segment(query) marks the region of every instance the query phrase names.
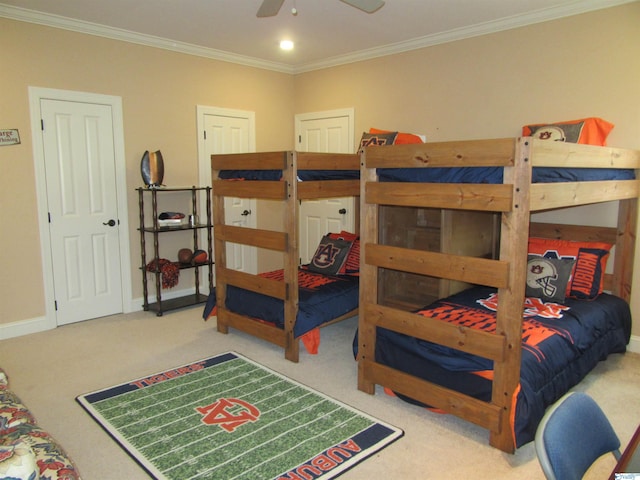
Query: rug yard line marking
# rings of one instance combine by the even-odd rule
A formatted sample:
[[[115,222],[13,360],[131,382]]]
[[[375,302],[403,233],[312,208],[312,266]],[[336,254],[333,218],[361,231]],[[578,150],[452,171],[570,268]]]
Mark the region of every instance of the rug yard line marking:
[[[304,427],[309,427],[309,424],[305,424],[303,425],[299,425],[292,429],[286,430],[270,440],[275,440],[289,434],[293,431],[298,430]],[[258,430],[250,433],[253,435],[261,430],[274,427],[272,423],[266,425]],[[263,447],[262,445],[258,445],[249,451],[255,451],[255,450]],[[314,406],[315,404],[306,408],[307,411]],[[321,416],[317,420],[323,419],[326,415]],[[223,465],[230,462],[232,460],[227,460],[229,461],[223,462]],[[219,446],[218,448],[224,448],[227,446]],[[285,420],[289,417],[286,417],[280,420]],[[209,452],[201,454],[204,455],[209,454]],[[237,442],[243,439],[243,438],[236,440]],[[334,411],[338,409],[336,408]]]
[[[162,438],[154,442],[145,445],[142,449],[146,449],[164,440]],[[182,421],[184,419],[177,419],[167,424],[167,425],[171,425],[178,422]],[[201,427],[197,424],[186,431],[189,431]],[[210,436],[214,436],[220,434],[224,434],[224,432],[216,432]],[[261,401],[263,402],[267,400],[272,399],[276,395],[269,397]],[[292,388],[283,391],[283,394],[293,389],[293,385]],[[181,436],[184,432],[184,430],[176,434]],[[137,436],[142,436],[146,433],[142,432]],[[199,440],[194,440],[193,444]],[[154,458],[159,458],[163,455],[159,456]],[[136,435],[131,438],[137,437]],[[271,411],[270,409],[266,411]],[[279,382],[282,383],[284,382]],[[280,407],[275,407],[278,408]],[[274,410],[276,409],[271,409]],[[164,455],[167,453],[163,454]]]
[[[186,385],[184,384],[162,391],[155,394],[151,394],[152,398],[157,397],[164,396],[172,390],[182,388]],[[189,392],[177,397],[173,397],[165,401],[168,402],[174,401],[178,398],[192,394],[194,392]],[[122,416],[127,415],[128,411],[119,416],[109,417],[111,420],[115,420]],[[265,375],[253,381],[254,383],[268,377],[268,376],[265,372]],[[202,379],[198,378],[192,382],[186,383],[187,387],[190,383],[197,383],[202,381]],[[136,390],[123,395],[132,395],[137,393],[142,390]],[[229,379],[218,383],[222,384],[230,382],[235,379]],[[142,409],[143,410],[146,408],[152,408],[158,405],[154,403]],[[130,403],[134,403],[142,399],[135,399]],[[203,386],[201,391],[209,386]],[[125,401],[124,404],[129,406],[129,403]],[[117,406],[114,406],[113,409],[117,408]],[[109,408],[104,411],[108,412]],[[100,404],[98,402],[96,405]],[[257,369],[254,371],[258,371]]]
[[[285,455],[294,449],[300,447],[297,445],[292,447],[288,450],[279,454],[275,458]],[[262,463],[255,466],[246,472],[243,472],[242,476],[243,475],[261,466],[266,462],[262,462]],[[303,442],[304,443],[308,442],[324,434],[325,432],[321,434],[316,435],[313,437],[308,439]],[[334,430],[345,424],[347,422],[344,422],[340,425],[334,426],[329,430]],[[234,480],[240,477],[239,475],[228,480]],[[297,428],[302,428],[307,425],[301,425]]]
[[[270,423],[261,428],[256,431],[248,432],[248,433],[237,438],[234,442],[238,442],[246,439],[246,435],[252,435],[258,432],[263,429],[269,428],[273,428],[273,423]],[[226,433],[222,431],[218,430],[203,438],[210,438],[216,436],[225,435]],[[187,446],[186,444],[178,449],[175,449],[170,452],[166,452],[158,457],[153,457],[153,459],[158,459],[167,454],[173,453],[181,448],[186,448]],[[229,444],[219,446],[216,449],[210,450],[207,454],[220,448],[227,448]],[[272,410],[273,411],[283,408],[286,404],[284,405],[280,405]],[[192,442],[193,444],[202,439],[198,439],[197,441]],[[290,404],[296,400],[293,400],[289,402]],[[284,421],[287,417],[282,418]]]
[[[269,428],[271,429],[274,427],[274,423],[278,423],[288,419],[291,416],[283,417],[276,422],[269,423],[257,430],[249,432],[241,436],[231,443],[237,443],[246,439],[246,437],[250,435],[254,435],[262,430]],[[220,435],[225,435],[225,432],[217,431],[203,438],[209,438]],[[227,448],[230,444],[221,445],[221,446],[206,453],[214,452],[218,449],[223,448]],[[305,408],[306,411],[315,406],[319,403],[326,400],[320,399],[320,402],[318,402]],[[273,409],[274,411],[284,407],[287,405],[279,405],[277,408]],[[271,439],[280,437],[285,434],[290,432],[290,430]],[[163,456],[169,453],[173,453],[176,451],[175,449],[171,452],[166,452]],[[308,396],[313,395],[309,391]],[[293,400],[289,404],[294,402],[297,400]],[[154,457],[154,459],[158,459],[160,457]],[[304,424],[306,425],[301,426],[308,426],[308,424]],[[187,446],[183,446],[182,448]],[[197,440],[200,441],[201,439]]]
[[[144,421],[157,418],[167,414],[167,412],[162,412],[157,415],[141,420],[132,424],[126,424],[129,426],[133,426]],[[188,404],[181,405],[180,409],[191,407],[193,408],[198,405],[202,401],[194,401]],[[130,436],[131,439],[135,439],[139,436],[143,436],[145,432],[141,432],[137,435]],[[180,397],[173,397],[175,398],[167,401],[167,402],[172,401]],[[268,387],[264,387],[261,389],[256,390],[256,392],[261,390]],[[194,416],[198,416],[200,414],[194,413]],[[184,419],[177,419],[174,421],[180,421]],[[280,384],[285,382],[283,381],[277,383]],[[240,390],[240,387],[236,388]],[[117,418],[116,416],[112,418]],[[169,422],[170,424],[174,422]],[[292,388],[288,389],[291,390]]]
[[[403,431],[234,352],[228,352],[77,397],[78,401],[97,422],[154,478],[173,480],[233,479],[237,480],[332,479],[402,437]]]

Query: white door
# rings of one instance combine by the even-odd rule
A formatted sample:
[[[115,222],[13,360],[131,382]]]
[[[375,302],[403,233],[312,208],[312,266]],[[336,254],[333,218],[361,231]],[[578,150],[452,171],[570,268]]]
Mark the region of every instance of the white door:
[[[201,177],[205,176],[202,184],[211,185],[211,175],[210,158],[211,154],[232,153],[242,153],[254,151],[253,133],[255,128],[254,116],[253,112],[214,108],[199,107],[199,112],[198,116],[201,123],[202,146],[201,163]],[[225,224],[254,228],[256,227],[256,203],[255,199],[225,198]],[[257,248],[237,244],[227,243],[227,267],[249,273],[257,273]]]
[[[353,119],[354,121],[353,109],[343,109],[339,110],[296,115],[295,119],[296,143],[298,151],[311,152],[354,153]],[[354,232],[355,218],[355,199],[351,197],[322,200],[308,200],[302,202],[300,212],[300,257],[303,264],[310,261],[323,235],[329,232],[338,232],[342,230]]]
[[[61,325],[123,312],[119,238],[119,218],[116,183],[113,119],[110,105],[41,99],[42,131],[49,224],[50,243],[55,296],[57,325]]]

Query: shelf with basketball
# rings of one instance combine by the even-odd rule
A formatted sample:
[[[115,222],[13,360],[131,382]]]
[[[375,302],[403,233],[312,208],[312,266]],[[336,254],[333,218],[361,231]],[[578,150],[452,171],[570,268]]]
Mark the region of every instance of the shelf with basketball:
[[[154,311],[159,317],[166,311],[196,305],[206,302],[209,292],[213,286],[212,235],[211,206],[211,187],[193,187],[187,188],[138,188],[140,224],[141,266],[143,281],[143,310]],[[176,259],[163,258],[160,254],[160,239],[167,232],[192,231],[189,241],[189,248],[179,248]],[[193,269],[194,293],[163,300],[163,292],[176,286],[180,278],[180,271]],[[162,199],[174,204],[179,204],[180,197],[170,195],[177,192],[187,192],[190,200],[190,214],[186,215],[180,212],[163,212],[158,215],[158,196],[167,197]],[[200,268],[208,269],[208,279],[209,287],[206,292],[200,293]],[[206,207],[204,215],[200,215],[198,209],[198,197],[201,193]],[[155,302],[150,302],[151,293],[148,276],[155,280]],[[144,217],[149,214],[149,207],[145,205],[145,198],[151,201],[151,219]],[[203,248],[199,246],[200,236],[205,237]],[[152,241],[152,246],[147,243],[147,235]],[[185,238],[178,234],[180,242]],[[164,242],[170,245],[174,242]]]

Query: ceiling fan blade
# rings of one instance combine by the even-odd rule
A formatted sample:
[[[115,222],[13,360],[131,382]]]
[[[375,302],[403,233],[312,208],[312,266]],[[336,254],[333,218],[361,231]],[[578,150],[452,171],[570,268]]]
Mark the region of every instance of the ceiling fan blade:
[[[381,0],[340,0],[343,2],[356,8],[368,13],[372,13],[384,6],[385,2]]]
[[[277,15],[284,1],[285,0],[263,0],[263,1],[257,13],[257,17],[268,17]]]

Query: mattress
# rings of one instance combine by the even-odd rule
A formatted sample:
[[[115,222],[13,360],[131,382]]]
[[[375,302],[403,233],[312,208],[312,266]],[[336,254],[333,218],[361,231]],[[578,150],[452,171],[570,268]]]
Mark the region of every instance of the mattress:
[[[359,179],[360,175],[359,170],[298,170],[298,181],[305,181],[330,180],[336,180]],[[282,170],[224,170],[219,173],[219,179],[267,180],[277,181],[282,178]]]
[[[456,183],[478,183],[499,184],[503,183],[503,167],[439,167],[435,168],[416,168],[378,169],[379,181],[392,182]],[[535,167],[532,172],[532,183],[547,183],[570,182],[615,180],[630,180],[635,179],[634,169],[567,168]]]
[[[520,447],[534,439],[536,429],[547,407],[578,383],[600,362],[611,354],[625,352],[631,329],[631,314],[628,304],[618,297],[604,293],[592,301],[567,299],[564,305],[545,302],[536,298],[526,298],[523,319],[523,336],[520,386],[515,396],[515,413],[512,428],[516,446]],[[492,361],[440,345],[379,328],[376,346],[376,360],[381,363],[485,401],[491,400],[491,387]],[[474,287],[420,309],[418,313],[453,323],[491,332],[495,329],[495,313],[497,306],[497,292],[490,287]],[[399,395],[403,400],[418,403],[406,397]],[[357,350],[357,338],[353,346]]]

